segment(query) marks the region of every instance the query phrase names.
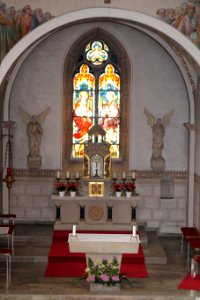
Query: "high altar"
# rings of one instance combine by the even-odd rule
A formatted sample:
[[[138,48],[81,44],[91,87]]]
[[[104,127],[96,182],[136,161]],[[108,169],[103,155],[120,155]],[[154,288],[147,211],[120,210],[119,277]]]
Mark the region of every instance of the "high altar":
[[[84,146],[83,171],[83,177],[80,179],[76,172],[76,177],[75,179],[78,186],[78,190],[75,197],[70,197],[68,190],[63,197],[53,193],[52,197],[51,197],[56,207],[56,220],[54,228],[57,230],[67,229],[71,229],[73,224],[80,230],[130,230],[132,224],[136,223],[136,203],[137,197],[127,197],[124,191],[121,197],[116,197],[116,195],[113,191],[113,184],[117,182],[116,173],[111,179],[111,168],[112,162],[110,152],[109,150],[110,144],[105,141],[105,131],[98,125],[94,125],[89,132],[89,137],[88,141]],[[122,180],[124,184],[126,183],[125,173],[124,172]],[[65,181],[70,182],[69,171]],[[58,182],[61,178],[57,178]]]

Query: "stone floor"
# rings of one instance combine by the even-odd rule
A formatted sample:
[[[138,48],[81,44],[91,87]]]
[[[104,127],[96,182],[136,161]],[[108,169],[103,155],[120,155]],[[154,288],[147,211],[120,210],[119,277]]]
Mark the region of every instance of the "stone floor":
[[[14,255],[12,258],[12,273],[10,286],[6,286],[6,266],[4,258],[0,256],[0,299],[8,300],[6,299],[26,300],[30,299],[37,300],[72,300],[77,300],[82,299],[93,300],[119,300],[172,300],[176,299],[181,300],[186,300],[191,299],[200,300],[200,292],[185,290],[179,290],[176,288],[189,271],[189,264],[187,264],[186,251],[181,251],[181,239],[180,235],[157,236],[156,232],[152,231],[143,232],[142,241],[149,277],[142,279],[130,279],[131,285],[122,286],[120,292],[90,292],[88,284],[84,281],[79,281],[73,278],[45,278],[44,274],[47,262],[48,252],[51,244],[51,240],[53,229],[53,225],[35,225],[17,224],[16,227],[14,241]],[[5,242],[0,240],[1,245]]]

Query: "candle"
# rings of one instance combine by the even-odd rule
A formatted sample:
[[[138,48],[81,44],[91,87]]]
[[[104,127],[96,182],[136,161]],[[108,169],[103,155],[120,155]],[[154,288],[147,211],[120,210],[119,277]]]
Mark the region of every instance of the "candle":
[[[61,172],[57,171],[57,178],[60,178],[60,173]]]
[[[135,172],[132,173],[132,178],[135,179]]]
[[[76,177],[78,180],[79,176],[79,172],[76,172]]]
[[[76,236],[76,225],[73,225],[72,231],[72,235],[75,236]]]
[[[124,171],[123,173],[123,176],[122,176],[124,180],[126,177],[126,175]]]
[[[113,173],[113,178],[116,178],[116,172]]]
[[[66,174],[66,178],[69,178],[69,171],[67,171]]]
[[[136,227],[137,226],[133,225],[132,230],[132,236],[135,237],[136,235]]]
[[[13,168],[9,167],[7,169],[7,176],[11,176],[12,174],[12,169]]]

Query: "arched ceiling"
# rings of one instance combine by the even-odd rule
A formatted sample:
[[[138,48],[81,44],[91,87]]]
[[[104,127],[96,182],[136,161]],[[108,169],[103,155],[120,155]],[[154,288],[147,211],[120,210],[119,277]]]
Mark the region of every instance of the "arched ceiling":
[[[11,74],[16,64],[23,54],[31,48],[35,46],[42,40],[62,29],[69,26],[86,22],[109,22],[109,21],[126,24],[128,26],[135,27],[138,29],[145,30],[146,34],[150,34],[154,33],[154,38],[158,37],[157,42],[161,39],[165,41],[171,48],[177,47],[192,66],[198,75],[200,75],[200,50],[186,37],[171,26],[156,18],[137,12],[118,9],[94,8],[71,12],[51,20],[35,29],[16,44],[10,51],[1,64],[0,73],[0,98],[3,102],[4,97],[4,93]]]

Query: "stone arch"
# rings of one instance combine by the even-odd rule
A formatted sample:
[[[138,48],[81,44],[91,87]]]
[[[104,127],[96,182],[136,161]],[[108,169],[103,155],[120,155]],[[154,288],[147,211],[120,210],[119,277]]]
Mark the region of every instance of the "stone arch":
[[[110,20],[114,22],[120,22],[128,26],[135,27],[143,27],[148,30],[158,33],[165,38],[177,43],[192,60],[195,66],[197,73],[199,73],[200,67],[200,60],[199,49],[195,46],[192,43],[189,39],[172,27],[160,20],[142,13],[122,9],[108,8],[90,8],[67,13],[48,22],[39,27],[26,36],[12,48],[1,64],[0,73],[0,82],[2,97],[0,98],[4,99],[4,95],[9,79],[10,74],[19,60],[23,61],[22,55],[25,54],[38,44],[44,38],[57,31],[64,26],[70,26],[70,24],[83,21],[84,22],[95,20],[103,21],[104,20]],[[3,120],[9,120],[9,97],[5,97],[5,103],[3,99],[0,107],[3,107],[3,111],[2,116]],[[192,95],[189,99],[190,122],[194,120],[194,106]],[[194,165],[189,172],[194,174]],[[190,146],[191,151],[194,151],[194,145]],[[193,179],[190,175],[190,183],[193,183]],[[190,210],[192,213],[192,206],[190,206]],[[193,198],[191,194],[189,199]]]
[[[9,73],[14,67],[16,63],[23,53],[43,39],[48,35],[60,29],[61,27],[66,26],[73,22],[78,22],[88,20],[95,18],[100,20],[107,19],[111,19],[111,20],[125,23],[129,26],[134,26],[134,24],[142,26],[144,25],[145,27],[160,33],[178,43],[192,58],[196,63],[198,69],[200,66],[200,60],[199,49],[195,46],[192,43],[189,39],[172,27],[171,26],[169,31],[169,25],[155,18],[142,13],[121,9],[109,8],[109,10],[105,8],[91,8],[70,12],[51,20],[39,27],[34,30],[17,43],[10,51],[4,59],[1,65],[0,72],[0,79],[1,91],[5,90],[3,84],[6,85],[5,81],[9,81]],[[9,120],[8,111],[8,103],[5,103],[4,107],[3,120]]]

